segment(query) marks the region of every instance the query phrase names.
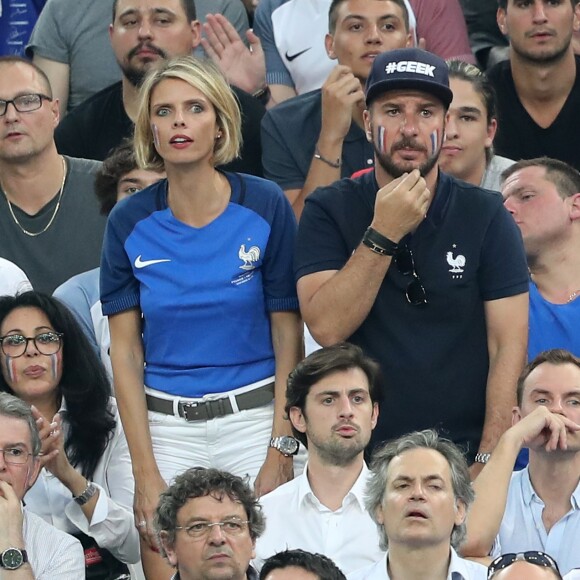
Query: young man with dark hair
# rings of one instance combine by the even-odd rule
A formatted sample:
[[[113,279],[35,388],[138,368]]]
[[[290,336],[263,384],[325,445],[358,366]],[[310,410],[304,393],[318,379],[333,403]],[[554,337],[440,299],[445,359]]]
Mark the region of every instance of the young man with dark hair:
[[[580,153],[574,139],[580,130],[580,118],[577,114],[580,104],[580,57],[573,55],[572,36],[579,26],[578,15],[580,9],[574,0],[531,0],[524,2],[517,0],[500,0],[497,16],[500,31],[510,39],[509,60],[499,63],[489,70],[488,75],[496,90],[498,101],[498,130],[493,144],[498,154],[516,160],[547,156],[562,160],[580,170]]]
[[[363,504],[363,495],[368,475],[363,455],[378,416],[378,397],[381,391],[380,372],[377,363],[365,357],[359,347],[345,343],[315,351],[300,363],[290,375],[288,383],[286,411],[290,419],[294,433],[309,448],[308,464],[302,475],[260,498],[268,524],[265,534],[256,545],[256,564],[259,568],[265,560],[280,550],[298,548],[323,554],[331,558],[346,573],[381,557],[376,530]]]
[[[525,368],[518,382],[518,404],[513,410],[513,426],[503,434],[490,460],[474,483],[476,497],[468,522],[468,540],[463,550],[465,555],[475,557],[537,550],[548,553],[557,561],[563,575],[580,565],[580,419],[580,359],[566,351],[557,349],[541,353]],[[529,465],[521,471],[512,472],[516,457],[523,447],[529,448]]]
[[[342,572],[334,563],[331,559],[321,554],[315,554],[299,549],[294,549],[277,553],[266,560],[260,572],[260,580],[346,580],[346,576]]]

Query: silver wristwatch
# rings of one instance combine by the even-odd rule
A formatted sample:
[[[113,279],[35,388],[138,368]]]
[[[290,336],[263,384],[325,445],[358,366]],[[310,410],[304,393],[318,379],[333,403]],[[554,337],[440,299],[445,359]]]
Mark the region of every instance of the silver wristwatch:
[[[300,444],[298,440],[291,436],[281,436],[272,438],[270,442],[270,447],[274,448],[287,457],[293,456],[297,454],[299,449]]]
[[[24,563],[28,562],[28,559],[26,550],[13,547],[9,547],[0,554],[0,568],[3,568],[7,570],[15,570],[20,568]]]

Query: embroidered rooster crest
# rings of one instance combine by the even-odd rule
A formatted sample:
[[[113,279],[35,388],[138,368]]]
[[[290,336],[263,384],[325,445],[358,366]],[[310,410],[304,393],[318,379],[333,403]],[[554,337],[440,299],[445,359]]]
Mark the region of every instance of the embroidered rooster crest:
[[[450,251],[446,254],[447,258],[447,262],[451,267],[450,272],[455,273],[463,273],[466,262],[465,256],[459,254],[454,258],[452,253],[454,252]]]
[[[245,270],[251,270],[255,268],[255,264],[254,263],[259,261],[260,257],[260,248],[257,246],[251,246],[247,252],[244,243],[240,247],[238,254],[239,258],[245,263],[239,267]]]

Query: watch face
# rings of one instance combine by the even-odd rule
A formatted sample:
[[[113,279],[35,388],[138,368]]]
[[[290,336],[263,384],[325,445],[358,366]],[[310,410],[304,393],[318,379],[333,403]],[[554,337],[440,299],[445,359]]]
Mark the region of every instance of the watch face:
[[[10,570],[19,568],[23,563],[24,561],[22,553],[19,549],[9,548],[2,553],[2,563],[3,567]]]
[[[298,451],[298,447],[299,443],[294,437],[285,436],[280,438],[279,449],[281,453],[289,455],[294,455]]]

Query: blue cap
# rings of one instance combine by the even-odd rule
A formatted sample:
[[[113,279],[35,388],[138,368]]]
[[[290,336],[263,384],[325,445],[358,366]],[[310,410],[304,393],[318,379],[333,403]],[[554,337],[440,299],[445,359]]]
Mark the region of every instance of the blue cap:
[[[431,94],[439,98],[448,109],[454,95],[449,87],[449,77],[447,65],[443,59],[429,52],[416,48],[406,48],[387,51],[378,55],[374,60],[370,74],[367,79],[365,92],[367,106],[379,95],[391,90],[410,89],[417,90]]]

